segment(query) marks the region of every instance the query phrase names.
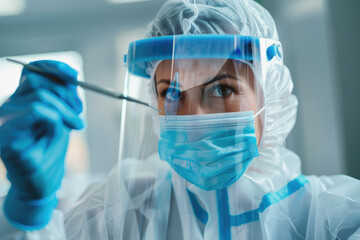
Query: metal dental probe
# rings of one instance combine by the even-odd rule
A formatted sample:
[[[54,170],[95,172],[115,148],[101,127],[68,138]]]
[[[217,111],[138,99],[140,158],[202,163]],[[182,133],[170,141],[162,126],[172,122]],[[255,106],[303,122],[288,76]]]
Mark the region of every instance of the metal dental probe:
[[[126,100],[132,102],[133,102],[149,107],[154,110],[160,112],[162,111],[152,106],[147,103],[131,97],[123,95],[123,94],[116,92],[115,91],[106,89],[93,84],[87,83],[80,81],[72,81],[68,83],[70,83],[81,87],[87,90],[93,91],[98,93],[112,97],[118,99]],[[23,67],[40,74],[45,76],[55,81],[57,81],[64,82],[60,78],[45,71],[40,68],[21,61],[9,58],[6,58],[8,61],[22,65],[23,65]]]

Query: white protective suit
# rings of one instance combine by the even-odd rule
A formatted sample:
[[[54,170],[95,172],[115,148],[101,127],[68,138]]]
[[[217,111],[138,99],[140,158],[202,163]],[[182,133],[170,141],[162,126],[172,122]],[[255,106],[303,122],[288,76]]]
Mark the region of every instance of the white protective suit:
[[[284,147],[285,139],[295,124],[298,101],[292,93],[293,84],[288,68],[282,63],[269,66],[263,88],[264,95],[263,104],[265,108],[261,115],[263,128],[258,157],[254,158],[247,170],[236,182],[223,191],[205,191],[188,182],[179,175],[164,161],[159,160],[155,144],[158,133],[158,117],[145,111],[136,111],[135,106],[127,107],[125,102],[123,107],[122,132],[119,164],[110,173],[104,182],[91,184],[69,212],[63,216],[61,212],[55,211],[51,222],[43,230],[32,232],[22,232],[10,226],[2,214],[0,218],[0,239],[176,239],[346,239],[360,239],[360,181],[343,175],[327,177],[305,176],[301,175],[299,156]],[[183,34],[238,34],[278,40],[275,24],[269,13],[253,0],[172,0],[165,3],[154,21],[150,23],[147,37],[153,37]],[[146,69],[152,77],[158,63],[154,62]],[[132,83],[128,82],[129,93],[145,94],[132,88]],[[154,123],[155,131],[149,129]]]

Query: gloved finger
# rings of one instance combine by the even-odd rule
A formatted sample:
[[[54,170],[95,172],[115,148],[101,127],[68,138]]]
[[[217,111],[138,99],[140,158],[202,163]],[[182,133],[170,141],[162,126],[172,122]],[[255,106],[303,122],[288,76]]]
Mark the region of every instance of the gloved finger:
[[[32,146],[20,151],[12,146],[9,147],[3,155],[5,165],[8,170],[8,178],[12,184],[12,186],[18,190],[20,196],[24,199],[41,199],[45,197],[59,189],[64,172],[64,167],[66,150],[65,148],[67,144],[69,135],[69,131],[64,128],[61,133],[57,133],[57,137],[50,137],[45,136],[39,139],[34,139]]]
[[[26,153],[27,148],[31,148],[34,143],[35,142],[42,138],[46,138],[50,141],[57,138],[60,134],[62,129],[64,127],[60,113],[47,105],[36,102],[28,103],[28,107],[23,110],[7,116],[7,120],[0,126],[0,137],[1,157],[6,163],[6,159],[12,159],[13,163],[17,159],[24,159],[19,156]]]
[[[72,68],[68,65],[62,62],[49,60],[40,60],[42,61],[37,61],[29,63],[29,65],[31,65],[37,68],[39,68],[43,71],[47,73],[47,77],[51,78],[51,76],[56,78],[55,82],[62,85],[67,85],[70,89],[74,90],[76,89],[76,85],[72,84],[72,83],[77,81],[77,78],[78,72]],[[27,68],[24,68],[24,70],[30,71],[32,71]],[[20,84],[22,80],[23,79],[20,79]]]
[[[38,102],[40,104],[45,104],[55,110],[59,113],[64,124],[66,126],[70,129],[74,129],[79,130],[83,128],[84,124],[82,120],[79,116],[78,113],[61,99],[51,92],[46,90],[38,90],[22,97],[17,98],[13,103],[21,108],[27,108],[31,107],[31,103],[34,103]]]
[[[48,138],[43,138],[36,141],[31,148],[27,149],[22,153],[21,158],[18,158],[14,161],[7,161],[6,166],[8,170],[8,178],[12,185],[17,191],[19,196],[20,196],[24,199],[41,199],[50,195],[60,188],[62,178],[64,174],[65,156],[66,151],[62,148],[45,148],[48,143]],[[68,134],[63,134],[67,136],[61,138],[56,140],[60,142],[58,144],[63,145],[67,140]]]
[[[30,94],[41,89],[45,89],[52,92],[61,99],[66,102],[69,106],[73,108],[76,113],[80,113],[83,108],[82,103],[76,92],[77,91],[73,91],[68,87],[64,85],[58,84],[39,74],[30,71],[24,68],[23,72],[22,81],[20,85],[11,98],[11,100],[25,95]]]
[[[51,60],[42,60],[38,61],[35,61],[28,64],[36,66],[53,75],[55,75],[64,80],[65,82],[69,80],[71,81],[77,79],[78,72],[67,64],[63,62]]]
[[[60,80],[62,80],[65,85],[76,94],[77,85],[72,84],[72,83],[77,81],[78,72],[65,63],[59,61],[49,60],[41,60],[39,61],[32,62],[29,64],[39,68],[50,74],[51,76],[55,76]]]
[[[5,162],[7,155],[8,157],[9,150],[14,152],[18,152],[20,153],[24,151],[26,149],[34,145],[35,139],[34,135],[31,134],[31,129],[19,132],[15,131],[13,127],[12,128],[12,124],[7,123],[1,126],[0,127],[0,158],[2,158]]]
[[[17,179],[8,179],[12,181],[21,181],[21,176],[29,175],[27,173],[33,173],[39,169],[47,175],[54,177],[56,172],[61,169],[63,163],[65,158],[66,150],[60,147],[63,143],[67,143],[69,135],[69,131],[64,128],[61,135],[59,131],[56,138],[43,137],[38,139],[34,137],[34,141],[31,147],[23,149],[21,152],[21,157],[14,158],[12,154],[11,163],[6,164],[9,166],[11,165],[17,174]],[[18,150],[13,147],[10,149],[14,152],[19,153]],[[5,159],[9,159],[8,157]]]
[[[31,135],[31,131],[27,131],[26,133],[22,132],[17,135],[15,135],[9,136],[0,148],[1,157],[3,160],[5,162],[10,160],[14,165],[16,160],[16,159],[20,159],[21,156],[25,154],[28,150],[32,148],[37,140],[37,136]],[[16,166],[17,170],[21,168],[21,166]]]

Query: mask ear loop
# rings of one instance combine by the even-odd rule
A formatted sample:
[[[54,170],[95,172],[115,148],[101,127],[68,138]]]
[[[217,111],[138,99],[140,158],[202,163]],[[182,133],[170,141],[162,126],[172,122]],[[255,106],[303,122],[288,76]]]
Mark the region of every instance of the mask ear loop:
[[[266,104],[264,107],[262,107],[255,115],[254,113],[254,117],[253,115],[254,119],[264,111],[267,106]]]
[[[255,118],[263,112],[270,104],[279,102],[282,100],[277,100],[269,102],[265,105],[265,106],[260,109],[255,115],[254,113],[254,118]]]

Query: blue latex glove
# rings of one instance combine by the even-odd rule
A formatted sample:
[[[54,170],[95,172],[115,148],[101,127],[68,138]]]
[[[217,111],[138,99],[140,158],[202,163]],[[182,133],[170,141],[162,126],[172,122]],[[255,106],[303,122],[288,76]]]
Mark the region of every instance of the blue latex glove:
[[[82,103],[77,94],[76,86],[66,82],[72,79],[77,80],[77,72],[64,63],[53,61],[38,61],[31,64],[40,68],[51,74],[60,77],[64,82],[56,82],[27,69],[23,70],[18,89],[0,108],[0,150],[1,156],[8,173],[8,178],[12,184],[4,204],[4,214],[13,226],[22,230],[35,230],[43,228],[51,219],[52,212],[57,204],[56,192],[59,188],[64,174],[64,161],[68,143],[69,134],[72,129],[81,129],[84,125],[79,116],[82,110]]]

